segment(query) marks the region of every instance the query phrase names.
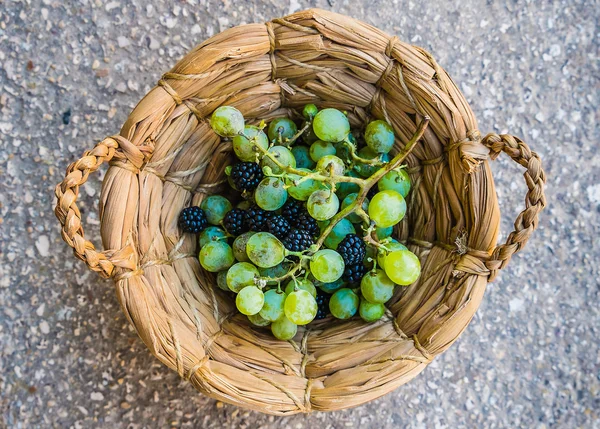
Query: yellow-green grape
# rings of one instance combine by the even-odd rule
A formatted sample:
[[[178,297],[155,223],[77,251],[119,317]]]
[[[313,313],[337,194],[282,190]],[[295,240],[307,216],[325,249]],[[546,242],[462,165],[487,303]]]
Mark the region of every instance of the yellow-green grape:
[[[377,259],[377,263],[381,269],[385,269],[385,260],[387,255],[392,252],[398,250],[407,250],[406,246],[396,241],[392,241],[384,246],[388,249],[387,251],[381,250],[378,252]]]
[[[282,146],[273,146],[267,151],[281,164],[288,167],[296,168],[296,160],[291,150],[286,147]],[[265,155],[261,161],[261,165],[263,169],[267,166],[271,168],[273,174],[281,174],[283,171],[269,156]]]
[[[212,241],[201,248],[199,256],[199,260],[203,268],[210,272],[217,272],[228,269],[235,261],[231,247],[224,241]]]
[[[274,267],[282,262],[285,256],[285,249],[282,243],[272,234],[265,232],[260,232],[253,235],[248,241],[246,247],[247,255],[252,262],[259,267],[264,268]]]
[[[258,287],[254,286],[247,286],[239,291],[236,297],[236,307],[242,314],[247,315],[253,315],[259,313],[264,303],[264,294]]]
[[[365,131],[365,142],[369,148],[378,153],[386,153],[390,151],[394,143],[394,132],[391,126],[386,122],[382,120],[375,120],[368,124]]]
[[[391,190],[387,190],[376,193],[372,199],[368,207],[368,213],[370,218],[375,222],[377,226],[384,228],[393,226],[402,220],[406,212],[406,203],[403,197],[398,192]]]
[[[297,289],[305,290],[311,294],[312,296],[316,298],[317,293],[314,283],[307,279],[295,279],[297,280],[292,279],[292,280],[288,282],[285,288],[285,293],[289,295],[292,292]]]
[[[385,259],[385,272],[393,282],[399,285],[409,285],[415,282],[421,274],[421,267],[419,259],[413,253],[408,250],[396,250],[387,255]]]
[[[298,132],[297,127],[295,123],[288,118],[282,117],[281,118],[277,118],[271,121],[268,128],[267,133],[270,141],[279,142],[279,136],[281,133],[282,142],[286,142],[286,139],[290,139]]]
[[[245,123],[242,113],[234,107],[228,106],[221,106],[215,110],[211,116],[210,123],[211,128],[221,137],[233,137],[243,132]]]
[[[255,280],[260,275],[257,268],[249,262],[238,262],[229,268],[226,278],[227,284],[230,290],[237,293],[247,286],[253,285],[255,284]]]
[[[384,271],[377,268],[375,272],[371,271],[365,274],[361,281],[361,292],[363,297],[368,301],[372,303],[380,303],[382,304],[386,302],[392,297],[394,289],[394,282],[388,277]]]
[[[363,298],[360,301],[359,314],[362,319],[367,322],[373,322],[380,319],[384,315],[385,311],[385,305],[378,303],[371,303]]]
[[[304,325],[312,321],[315,317],[317,313],[318,307],[316,300],[307,290],[298,290],[290,293],[285,299],[284,308],[286,318],[296,325]]]
[[[350,194],[355,193],[359,193],[360,189],[359,185],[355,183],[345,182],[339,182],[336,186],[336,192],[341,202]],[[352,177],[357,178],[359,177],[358,173],[353,170],[348,170],[344,175],[348,177]]]
[[[350,125],[347,117],[339,110],[331,108],[327,108],[318,112],[314,118],[313,123],[313,130],[319,139],[333,143],[342,141],[346,138],[350,131]]]
[[[310,158],[309,147],[304,145],[294,145],[291,150],[296,160],[296,167],[299,169],[305,168],[308,169],[313,169],[317,164]]]
[[[307,202],[307,208],[310,216],[317,220],[327,220],[333,217],[338,212],[339,206],[339,200],[336,194],[328,190],[318,190],[311,194]]]
[[[250,260],[247,255],[246,248],[247,243],[251,236],[255,234],[255,232],[246,232],[235,238],[232,247],[234,256],[238,261],[243,262],[249,262]]]
[[[261,278],[277,278],[282,276],[288,273],[290,267],[290,263],[283,262],[272,267],[262,268],[263,267],[258,267]],[[267,281],[267,285],[272,286],[277,285],[277,281]]]
[[[229,292],[230,290],[227,284],[227,280],[226,279],[228,270],[222,270],[224,271],[219,271],[217,274],[217,286],[221,289],[225,291]]]
[[[312,119],[318,113],[318,109],[316,105],[314,104],[309,104],[305,105],[302,112],[303,116],[307,121]]]
[[[390,159],[388,154],[378,154],[373,151],[368,147],[362,147],[358,152],[358,156],[364,159],[372,160],[376,159],[384,163],[389,162]],[[369,177],[381,168],[380,166],[359,163],[354,166],[360,176],[365,178]]]
[[[259,184],[255,191],[254,196],[256,204],[261,208],[265,210],[272,211],[279,209],[284,205],[288,197],[288,193],[284,186],[284,184],[282,180],[276,177],[265,177]]]
[[[201,204],[201,207],[205,212],[208,223],[215,225],[219,225],[222,221],[226,213],[232,209],[232,206],[228,199],[222,196],[218,195],[211,195],[204,199]]]
[[[294,174],[290,174],[286,176],[286,182],[289,186],[287,192],[294,198],[301,201],[307,201],[311,194],[317,190],[323,189],[324,185],[320,182],[316,180],[312,179],[306,179],[301,182],[302,176]],[[302,168],[297,169],[309,173],[312,172],[308,169]],[[294,183],[299,183],[295,186]]]
[[[324,240],[324,245],[328,248],[333,249],[337,249],[338,244],[349,234],[353,234],[357,232],[351,222],[347,218],[343,218],[336,224],[332,230]]]
[[[268,321],[273,322],[277,320],[284,315],[284,305],[287,294],[276,289],[271,289],[264,293],[264,303],[259,313],[261,317]]]
[[[334,155],[324,155],[317,163],[316,170],[320,172],[324,175],[330,175],[330,169],[332,169],[334,175],[340,176],[344,175],[345,167],[344,162],[338,157]]]
[[[336,155],[336,150],[332,143],[328,142],[325,142],[321,140],[318,140],[311,144],[309,151],[310,158],[315,162],[317,162],[323,157],[329,155]]]
[[[244,135],[238,135],[233,138],[232,143],[233,149],[237,157],[244,162],[253,162],[257,160],[257,154],[259,154],[258,159],[262,158],[262,152],[257,147],[261,147],[265,152],[268,148],[268,139],[265,133],[256,126],[246,126],[244,129]]]
[[[336,291],[331,297],[329,304],[330,311],[333,316],[339,319],[348,319],[355,315],[358,310],[359,304],[359,299],[358,295],[348,288],[343,288]]]
[[[342,210],[349,206],[355,202],[358,195],[357,193],[353,193],[346,196],[342,202],[341,209]],[[359,223],[363,220],[358,214],[354,212],[345,217],[352,223]],[[369,206],[369,201],[366,197],[362,204],[362,208],[366,212]]]
[[[284,315],[279,319],[271,324],[271,330],[273,334],[277,339],[282,340],[290,340],[296,335],[297,331],[297,325],[287,319]]]
[[[209,226],[200,233],[199,238],[199,242],[200,248],[212,241],[217,241],[215,240],[223,239],[227,237],[227,235],[224,230],[218,227],[214,226]]]
[[[382,177],[378,183],[378,188],[380,191],[389,190],[393,190],[401,194],[405,199],[408,194],[410,190],[411,184],[410,178],[408,174],[404,168],[399,170],[392,170],[387,173]]]
[[[271,322],[265,319],[258,313],[259,314],[249,315],[247,316],[250,322],[254,325],[260,327],[264,327],[268,326]]]
[[[341,255],[335,251],[330,249],[323,249],[316,252],[312,257],[310,263],[310,270],[315,279],[324,283],[329,283],[334,282],[342,276],[345,266],[344,261]]]

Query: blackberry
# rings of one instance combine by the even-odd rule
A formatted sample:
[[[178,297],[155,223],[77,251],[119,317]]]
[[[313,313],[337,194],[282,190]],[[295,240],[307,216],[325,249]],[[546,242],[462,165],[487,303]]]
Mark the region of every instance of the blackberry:
[[[307,249],[314,243],[313,238],[308,232],[302,230],[294,229],[284,238],[283,238],[282,242],[287,249],[294,252],[299,252],[303,251]]]
[[[338,244],[337,251],[342,257],[346,266],[362,263],[366,255],[366,245],[362,239],[362,238],[355,234],[349,234]]]
[[[351,284],[355,284],[360,282],[365,273],[366,273],[367,269],[364,264],[362,262],[352,265],[346,265],[343,275],[343,280]]]
[[[300,214],[299,217],[291,222],[292,224],[297,225],[299,230],[305,231],[310,234],[311,238],[319,235],[320,230],[316,220],[307,213],[304,214]]]
[[[246,215],[244,224],[247,231],[260,232],[267,232],[267,220],[273,216],[273,212],[269,212],[257,206],[253,206],[246,211]]]
[[[282,239],[286,237],[289,232],[291,228],[289,223],[283,216],[279,215],[275,215],[268,219],[266,223],[268,232],[276,236],[277,238]]]
[[[245,232],[246,232],[246,228],[245,223],[246,212],[239,208],[234,208],[225,214],[223,221],[223,226],[228,233],[232,235],[237,236]]]
[[[316,301],[317,301],[318,309],[317,313],[314,320],[320,320],[325,318],[330,313],[329,306],[330,296],[327,294],[319,290],[317,294]]]
[[[230,176],[236,188],[241,191],[251,191],[255,189],[263,178],[263,173],[259,165],[253,162],[240,162],[233,166],[231,170]]]
[[[181,229],[185,232],[190,233],[198,233],[205,229],[208,223],[204,212],[201,208],[196,206],[192,206],[184,209],[181,211],[178,220],[178,224]]]
[[[370,201],[375,195],[375,194],[379,192],[378,189],[377,185],[371,187],[368,192],[366,198]]]
[[[301,202],[295,199],[289,198],[282,208],[281,214],[287,221],[291,223],[295,223],[301,214],[307,214],[306,210]]]

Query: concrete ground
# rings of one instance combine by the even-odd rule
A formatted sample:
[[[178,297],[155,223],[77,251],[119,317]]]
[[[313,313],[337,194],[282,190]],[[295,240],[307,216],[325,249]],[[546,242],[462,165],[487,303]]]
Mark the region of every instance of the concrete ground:
[[[159,427],[256,428],[528,427],[600,428],[600,271],[600,209],[599,44],[598,40],[599,2],[592,0],[531,1],[469,0],[456,1],[362,0],[236,0],[100,1],[0,0],[0,427],[154,428]],[[204,397],[151,357],[121,313],[110,282],[102,280],[73,258],[62,240],[53,213],[53,189],[68,165],[101,138],[116,132],[133,106],[182,55],[200,41],[228,27],[249,22],[260,22],[314,5],[357,17],[431,51],[459,84],[479,119],[481,132],[508,132],[523,137],[542,158],[548,175],[548,206],[530,243],[489,288],[477,316],[459,341],[414,381],[383,398],[349,411],[277,418],[239,409]],[[524,190],[521,170],[503,156],[495,162],[495,178],[503,216],[502,231],[505,237],[523,204]],[[97,202],[102,175],[96,175],[81,189],[86,233],[98,238]]]

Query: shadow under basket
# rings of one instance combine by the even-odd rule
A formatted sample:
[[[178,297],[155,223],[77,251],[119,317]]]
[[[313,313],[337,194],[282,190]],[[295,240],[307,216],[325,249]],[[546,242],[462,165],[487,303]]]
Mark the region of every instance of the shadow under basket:
[[[454,342],[470,322],[480,303],[487,285],[529,239],[545,204],[544,189],[545,176],[539,158],[521,139],[508,135],[490,134],[482,138],[470,107],[456,85],[427,51],[404,43],[369,25],[335,13],[311,9],[263,24],[252,24],[228,29],[197,46],[163,77],[130,114],[119,135],[106,138],[67,169],[65,180],[56,187],[56,214],[62,226],[62,237],[88,266],[102,276],[113,279],[123,311],[151,352],[204,394],[235,405],[277,415],[350,408],[379,397],[412,379]],[[277,341],[267,329],[255,327],[237,312],[232,298],[215,286],[215,276],[200,268],[196,236],[182,234],[176,225],[179,212],[190,204],[199,205],[205,196],[222,191],[224,168],[232,162],[231,147],[214,133],[206,120],[219,105],[235,105],[251,123],[281,116],[298,117],[297,110],[307,103],[346,110],[352,126],[360,129],[372,118],[384,119],[393,126],[396,136],[395,153],[407,143],[424,117],[431,118],[428,129],[406,160],[412,183],[406,218],[395,228],[394,235],[421,259],[422,275],[414,285],[397,288],[384,317],[376,323],[327,319],[301,327],[293,341]],[[489,161],[503,152],[526,169],[526,209],[519,214],[505,244],[495,246],[501,218]],[[104,177],[100,202],[101,234],[104,251],[99,252],[84,237],[77,200],[80,185],[106,161],[110,165]]]

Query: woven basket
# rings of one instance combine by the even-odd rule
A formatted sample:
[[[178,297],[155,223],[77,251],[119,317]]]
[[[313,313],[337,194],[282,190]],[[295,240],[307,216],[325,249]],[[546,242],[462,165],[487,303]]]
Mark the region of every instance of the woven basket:
[[[338,14],[312,9],[263,24],[250,24],[226,30],[196,47],[159,81],[130,114],[119,135],[107,138],[68,168],[64,181],[56,187],[56,214],[62,226],[62,237],[91,269],[114,280],[123,311],[153,355],[208,396],[243,407],[279,415],[353,407],[383,395],[413,378],[456,340],[469,323],[478,308],[487,285],[527,241],[546,202],[543,192],[545,177],[538,155],[516,136],[490,134],[482,139],[473,113],[456,85],[428,52],[402,42],[369,25]],[[432,118],[425,134],[407,159],[413,185],[406,218],[395,230],[395,235],[420,257],[423,269],[419,282],[397,290],[384,317],[376,323],[324,319],[299,329],[294,341],[276,341],[268,330],[252,326],[236,312],[233,301],[214,286],[216,278],[198,265],[196,239],[177,230],[177,217],[181,209],[221,190],[225,166],[231,162],[231,146],[214,134],[206,120],[218,105],[235,105],[252,123],[282,115],[298,118],[297,108],[309,103],[347,110],[353,127],[362,127],[370,118],[382,118],[392,124],[397,136],[395,151],[407,143],[423,117]],[[505,244],[496,246],[500,214],[488,158],[493,159],[503,151],[526,169],[526,209],[519,214]],[[111,165],[104,178],[100,203],[101,234],[104,251],[100,252],[85,238],[76,201],[80,185],[106,161]]]

